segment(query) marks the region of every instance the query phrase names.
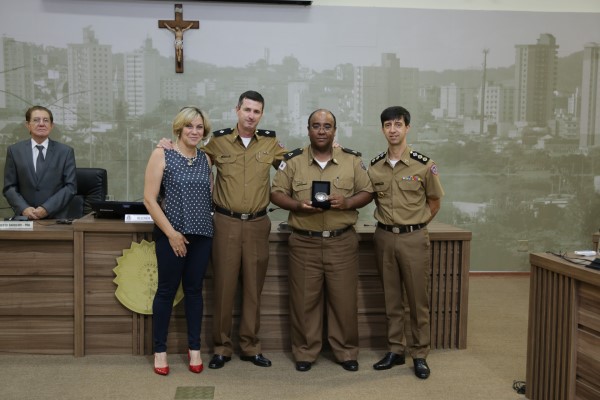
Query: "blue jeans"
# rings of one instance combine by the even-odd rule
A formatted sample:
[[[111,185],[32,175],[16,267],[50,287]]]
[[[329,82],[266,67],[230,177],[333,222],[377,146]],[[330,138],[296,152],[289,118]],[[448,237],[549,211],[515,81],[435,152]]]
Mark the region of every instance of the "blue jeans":
[[[173,307],[173,302],[180,282],[182,282],[184,296],[185,312],[187,323],[189,350],[200,350],[200,335],[203,316],[203,297],[202,293],[203,283],[210,257],[212,244],[212,238],[199,235],[185,235],[189,243],[187,247],[187,255],[183,257],[176,257],[167,237],[160,230],[155,229],[155,242],[158,270],[158,285],[153,304],[153,330],[154,352],[165,352],[167,348],[168,327]]]

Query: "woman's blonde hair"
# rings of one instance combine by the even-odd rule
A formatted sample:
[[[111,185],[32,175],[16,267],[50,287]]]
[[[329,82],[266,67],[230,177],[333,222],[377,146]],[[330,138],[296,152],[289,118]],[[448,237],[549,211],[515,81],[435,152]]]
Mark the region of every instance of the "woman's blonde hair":
[[[180,136],[182,132],[184,127],[189,124],[198,117],[202,117],[204,128],[203,140],[207,138],[211,131],[210,121],[207,116],[202,110],[197,107],[193,106],[184,106],[180,111],[175,117],[172,124],[173,134],[178,137]]]

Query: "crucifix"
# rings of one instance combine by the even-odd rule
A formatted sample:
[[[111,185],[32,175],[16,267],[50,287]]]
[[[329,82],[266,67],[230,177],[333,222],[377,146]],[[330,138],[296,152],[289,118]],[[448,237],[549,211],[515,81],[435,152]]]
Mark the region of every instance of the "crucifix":
[[[175,69],[176,73],[183,73],[183,35],[186,30],[191,29],[199,29],[199,21],[187,21],[183,20],[183,9],[182,4],[175,4],[175,20],[158,20],[158,28],[165,28],[174,33],[175,37]]]

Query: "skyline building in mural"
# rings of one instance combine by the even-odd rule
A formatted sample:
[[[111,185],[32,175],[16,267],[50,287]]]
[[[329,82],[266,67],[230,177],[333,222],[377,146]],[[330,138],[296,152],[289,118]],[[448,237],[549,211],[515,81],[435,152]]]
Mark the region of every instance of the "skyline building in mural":
[[[517,45],[515,61],[515,111],[514,116],[517,123],[521,122],[527,125],[537,127],[545,127],[547,123],[553,116],[553,94],[556,89],[557,62],[556,55],[558,46],[553,35],[549,34],[541,34],[535,45]]]
[[[500,45],[475,49],[482,64],[463,68],[430,70],[419,63],[426,58],[404,50],[403,45],[381,47],[377,57],[365,57],[365,63],[340,62],[321,69],[314,68],[313,60],[331,49],[313,44],[314,55],[306,57],[302,48],[290,48],[277,62],[272,54],[283,54],[278,41],[267,42],[254,59],[241,67],[205,61],[186,48],[186,73],[174,74],[172,53],[160,51],[167,45],[149,33],[121,53],[114,50],[123,44],[102,40],[97,32],[105,27],[87,24],[80,27],[79,40],[72,36],[64,46],[48,45],[43,38],[33,42],[20,41],[6,32],[0,39],[0,166],[3,170],[6,146],[27,137],[22,123],[24,111],[30,104],[43,104],[52,109],[57,127],[52,136],[74,147],[78,166],[101,166],[109,171],[109,192],[115,200],[141,201],[143,190],[143,174],[148,157],[160,137],[171,137],[171,119],[182,106],[192,104],[205,108],[215,129],[235,124],[234,106],[241,91],[256,89],[266,97],[265,114],[260,126],[274,130],[288,149],[307,144],[306,119],[315,108],[331,108],[338,120],[338,140],[345,146],[361,151],[366,163],[386,148],[380,131],[379,114],[386,106],[397,104],[407,107],[413,116],[408,142],[437,161],[447,194],[438,218],[442,221],[473,231],[473,270],[527,268],[526,251],[557,250],[557,246],[581,245],[600,224],[600,177],[600,162],[594,162],[600,155],[600,113],[597,102],[600,89],[599,53],[600,27],[576,44],[569,42],[570,53],[561,53],[561,39],[566,33],[542,30],[501,46],[511,48],[512,65],[484,64],[501,51]],[[361,223],[372,223],[372,205],[360,212]],[[472,48],[457,43],[452,52],[473,52]],[[237,48],[223,47],[223,60]],[[272,219],[285,219],[285,213],[276,211]],[[9,215],[2,197],[0,214]],[[447,49],[428,49],[442,57]],[[479,34],[464,26],[470,35]],[[186,44],[193,43],[191,34]]]
[[[600,94],[600,44],[596,43],[588,43],[584,47],[581,96],[580,136],[580,147],[583,151],[591,146],[596,146],[600,145],[600,103],[598,102]]]

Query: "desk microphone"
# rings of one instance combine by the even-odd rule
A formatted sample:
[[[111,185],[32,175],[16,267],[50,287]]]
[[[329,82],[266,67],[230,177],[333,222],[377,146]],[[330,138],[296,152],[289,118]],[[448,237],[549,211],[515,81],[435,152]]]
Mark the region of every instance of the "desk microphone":
[[[20,216],[16,215],[14,216],[9,218],[5,218],[5,220],[10,221],[28,221],[28,218],[26,216],[18,215]]]

